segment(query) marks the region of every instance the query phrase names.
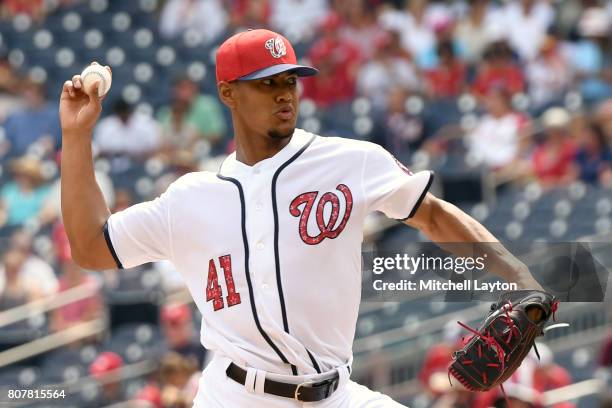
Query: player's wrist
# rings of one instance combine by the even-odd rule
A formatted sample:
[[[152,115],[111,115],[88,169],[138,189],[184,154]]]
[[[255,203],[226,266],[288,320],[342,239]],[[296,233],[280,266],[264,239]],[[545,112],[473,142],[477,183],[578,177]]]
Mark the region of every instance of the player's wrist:
[[[92,137],[92,131],[86,130],[66,130],[62,129],[62,142],[79,143],[85,143],[90,144]]]
[[[544,291],[541,285],[535,279],[529,270],[525,269],[526,270],[521,272],[516,280],[519,289],[523,289],[536,290]]]

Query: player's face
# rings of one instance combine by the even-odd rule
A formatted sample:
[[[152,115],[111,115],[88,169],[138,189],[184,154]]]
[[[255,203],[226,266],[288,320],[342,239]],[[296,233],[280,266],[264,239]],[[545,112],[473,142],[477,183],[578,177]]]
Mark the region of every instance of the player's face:
[[[236,86],[236,106],[235,110],[239,119],[249,131],[260,134],[264,134],[273,139],[283,139],[292,135],[296,125],[298,108],[297,74],[289,72],[283,73],[261,79],[246,81],[237,81]]]

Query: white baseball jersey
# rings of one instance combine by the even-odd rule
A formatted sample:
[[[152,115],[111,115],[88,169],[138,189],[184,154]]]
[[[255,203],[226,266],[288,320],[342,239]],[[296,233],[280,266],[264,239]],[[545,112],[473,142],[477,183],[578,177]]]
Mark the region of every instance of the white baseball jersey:
[[[170,260],[182,275],[202,315],[201,341],[204,346],[231,359],[237,364],[279,374],[305,375],[328,371],[350,361],[361,292],[361,250],[363,223],[368,212],[379,210],[394,219],[405,219],[413,215],[432,182],[433,174],[429,172],[410,173],[380,146],[367,142],[319,136],[297,129],[290,142],[274,156],[249,167],[236,159],[235,152],[225,160],[218,173],[198,172],[187,174],[176,181],[158,199],[136,205],[111,216],[107,222],[106,239],[119,267],[128,268],[151,261]]]

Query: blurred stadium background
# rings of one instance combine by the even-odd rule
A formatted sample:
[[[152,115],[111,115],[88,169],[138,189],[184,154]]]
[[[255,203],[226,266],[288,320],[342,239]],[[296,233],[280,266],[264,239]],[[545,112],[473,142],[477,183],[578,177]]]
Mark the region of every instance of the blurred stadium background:
[[[155,197],[184,172],[202,169],[214,170],[232,147],[230,118],[215,96],[214,48],[231,33],[246,28],[270,27],[288,36],[299,55],[321,69],[319,77],[302,81],[301,127],[314,132],[373,141],[382,145],[415,170],[427,168],[438,172],[433,192],[463,208],[506,241],[591,242],[594,255],[608,268],[612,265],[612,2],[593,0],[548,1],[544,0],[471,1],[381,0],[5,0],[0,3],[0,369],[1,405],[6,402],[7,389],[36,389],[51,384],[67,391],[66,399],[14,403],[9,406],[134,406],[136,399],[146,407],[189,407],[204,356],[198,345],[199,317],[171,264],[160,263],[118,273],[82,270],[73,263],[59,214],[58,166],[61,142],[57,110],[61,84],[94,60],[113,67],[113,85],[94,136],[97,176],[112,211]],[[354,379],[383,392],[412,407],[484,407],[494,405],[497,394],[477,399],[445,386],[449,351],[460,336],[450,321],[478,322],[489,304],[445,302],[435,297],[396,303],[364,302],[356,330]],[[609,394],[612,362],[612,311],[609,303],[581,303],[562,308],[561,318],[573,325],[547,337],[542,362],[530,359],[507,389],[523,406],[612,407]],[[415,230],[373,216],[366,225],[366,247],[373,248],[424,240]]]

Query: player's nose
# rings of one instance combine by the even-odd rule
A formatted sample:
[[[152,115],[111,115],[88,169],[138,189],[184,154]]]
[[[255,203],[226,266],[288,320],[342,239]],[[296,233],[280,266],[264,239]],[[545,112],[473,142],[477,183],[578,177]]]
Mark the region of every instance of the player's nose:
[[[276,102],[281,103],[288,103],[293,101],[294,97],[293,93],[289,90],[285,90],[281,92],[276,96]]]

